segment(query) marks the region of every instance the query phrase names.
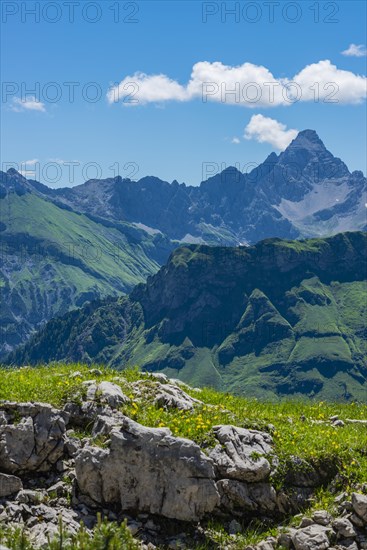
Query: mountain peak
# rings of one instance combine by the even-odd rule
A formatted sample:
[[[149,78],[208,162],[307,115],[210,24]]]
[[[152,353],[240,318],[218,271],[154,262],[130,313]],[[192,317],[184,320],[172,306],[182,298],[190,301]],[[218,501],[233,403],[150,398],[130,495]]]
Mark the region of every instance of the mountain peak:
[[[276,163],[278,159],[278,155],[275,152],[271,152],[265,160],[263,164],[269,164],[267,163],[273,164],[271,163]]]
[[[18,196],[23,195],[31,191],[31,186],[26,178],[16,170],[14,168],[10,168],[7,172],[0,171],[0,183],[1,189],[0,194],[2,199],[6,194],[15,192]]]
[[[297,137],[303,137],[309,140],[310,141],[321,141],[316,131],[312,129],[306,129],[301,131],[300,131]]]
[[[14,168],[12,167],[8,169],[6,173],[9,177],[14,177],[25,182],[27,182],[26,178],[18,171]]]
[[[300,131],[296,137],[289,146],[289,148],[297,147],[298,148],[314,149],[325,150],[325,145],[319,137],[316,131],[311,129],[305,129],[307,130]]]
[[[27,179],[19,172],[14,168],[10,168],[5,172],[1,172],[2,174],[2,179],[4,183],[12,184],[15,182],[18,184],[23,185],[21,186],[29,187],[29,183]]]

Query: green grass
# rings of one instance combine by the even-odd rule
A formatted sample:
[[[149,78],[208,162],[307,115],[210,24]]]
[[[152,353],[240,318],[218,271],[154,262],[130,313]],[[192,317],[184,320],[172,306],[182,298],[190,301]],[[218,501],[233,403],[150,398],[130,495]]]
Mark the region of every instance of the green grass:
[[[238,397],[206,388],[199,390],[189,388],[187,392],[204,403],[191,411],[165,410],[154,406],[148,384],[154,384],[154,378],[143,374],[137,369],[129,369],[122,371],[104,368],[101,378],[119,384],[122,389],[131,399],[131,404],[123,406],[122,412],[143,425],[155,427],[167,426],[175,436],[187,437],[206,447],[213,442],[211,430],[212,426],[225,423],[246,427],[264,429],[272,433],[275,445],[275,450],[284,465],[291,456],[296,455],[316,465],[320,463],[335,463],[346,484],[367,481],[367,433],[366,426],[357,424],[349,424],[344,427],[334,427],[324,422],[331,416],[338,415],[341,420],[351,419],[367,419],[367,405],[354,402],[346,404],[312,401],[283,401],[276,403]],[[74,398],[83,389],[82,382],[95,377],[90,372],[90,367],[77,364],[73,365],[57,365],[33,368],[0,369],[0,400],[49,402],[56,407],[62,407],[66,401]],[[134,396],[131,383],[142,378],[147,378],[147,389],[142,397],[138,398]],[[76,371],[81,373],[77,378],[69,376]]]
[[[98,377],[90,372],[91,367],[79,364],[67,365],[56,364],[37,368],[25,367],[18,369],[0,368],[0,400],[46,402],[61,408],[67,400],[79,400],[85,389],[81,382],[95,378],[111,381],[119,385],[132,401],[121,408],[122,412],[137,422],[150,427],[168,427],[174,435],[191,439],[198,443],[206,453],[215,443],[212,427],[221,423],[265,430],[271,433],[280,463],[272,482],[277,487],[281,487],[285,481],[283,476],[292,457],[297,456],[314,466],[330,464],[337,469],[338,475],[332,489],[323,486],[316,490],[312,506],[305,514],[310,514],[316,509],[335,511],[334,499],[336,491],[352,492],[357,484],[367,482],[367,431],[365,425],[348,424],[344,427],[334,427],[327,423],[330,416],[339,415],[340,419],[367,419],[367,405],[356,403],[344,404],[320,401],[306,402],[300,401],[264,402],[219,392],[208,388],[198,390],[183,385],[183,389],[193,397],[202,401],[193,411],[166,410],[153,404],[155,380],[150,374],[140,372],[138,368],[130,368],[123,371],[98,367],[103,373]],[[113,550],[117,549],[134,550],[137,546],[126,527],[100,521],[92,536],[83,529],[78,535],[70,537],[65,534],[50,542],[49,549],[54,550]],[[244,532],[234,540],[228,534],[220,521],[214,520],[205,525],[205,541],[192,547],[198,550],[218,549],[228,544],[230,548],[239,550],[249,544],[255,544],[269,535],[275,535],[276,529],[273,525],[261,524],[255,521],[244,527]],[[11,550],[28,550],[32,548],[20,530],[14,532],[2,527],[0,531],[0,543],[8,544]],[[138,398],[131,383],[144,379],[144,387],[139,386],[141,393]],[[285,521],[284,526],[297,523],[299,518],[290,518]],[[81,437],[88,435],[88,431],[75,434]],[[104,445],[104,441],[96,440],[95,445]]]
[[[134,539],[125,523],[119,525],[114,522],[103,521],[99,518],[98,524],[91,534],[82,526],[79,532],[74,535],[69,534],[60,521],[59,531],[56,537],[50,538],[47,546],[48,550],[139,550],[140,544]],[[28,540],[21,528],[15,529],[0,526],[0,544],[4,544],[12,550],[33,550],[34,546]]]
[[[78,286],[90,286],[88,279],[94,279],[94,283],[105,288],[105,293],[118,290],[130,290],[136,283],[144,281],[147,276],[158,270],[159,266],[155,261],[148,257],[151,238],[140,230],[140,243],[129,238],[129,227],[126,223],[125,232],[122,223],[120,230],[94,222],[85,215],[62,209],[51,203],[32,194],[20,196],[11,193],[4,201],[3,209],[6,228],[4,235],[11,235],[15,242],[17,235],[28,235],[37,240],[38,244],[32,251],[37,257],[37,262],[43,264],[51,259],[56,262],[63,255],[75,258],[87,267],[88,271],[77,268],[78,274],[72,268],[68,277]],[[19,275],[25,282],[35,276],[26,270]],[[27,256],[29,252],[25,246],[17,252]],[[68,263],[67,270],[71,269]],[[139,235],[139,230],[134,230]]]
[[[192,359],[187,359],[184,366],[178,373],[173,369],[167,368],[163,370],[166,375],[173,378],[177,378],[177,373],[180,380],[193,386],[219,388],[222,386],[222,378],[214,363],[212,354],[211,354],[209,349],[204,347],[196,350],[196,352]]]

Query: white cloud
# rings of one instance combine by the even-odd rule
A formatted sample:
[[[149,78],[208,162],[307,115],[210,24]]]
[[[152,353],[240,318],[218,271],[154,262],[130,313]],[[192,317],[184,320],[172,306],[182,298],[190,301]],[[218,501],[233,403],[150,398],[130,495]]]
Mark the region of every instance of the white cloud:
[[[121,101],[126,106],[134,106],[150,103],[162,103],[168,101],[188,101],[200,98],[203,102],[213,101],[228,104],[235,104],[251,108],[265,107],[286,106],[299,101],[311,101],[329,103],[360,103],[366,96],[366,77],[358,75],[352,72],[339,69],[328,60],[323,60],[305,67],[293,77],[276,78],[266,67],[249,63],[238,66],[228,66],[218,62],[211,63],[206,61],[196,63],[193,67],[190,80],[183,85],[165,75],[148,75],[140,72],[126,77],[108,91],[107,96],[109,103]]]
[[[46,112],[45,104],[39,101],[33,96],[26,98],[22,99],[18,97],[14,97],[12,101],[11,109],[16,112],[21,112],[25,110],[29,110],[42,112]]]
[[[292,129],[286,130],[286,126],[274,119],[258,114],[252,116],[249,122],[245,128],[244,138],[249,140],[254,139],[261,143],[265,142],[270,144],[280,151],[284,150],[297,135],[299,130]]]
[[[324,60],[307,66],[295,76],[293,79],[302,90],[302,101],[313,101],[327,103],[332,103],[353,104],[360,103],[366,97],[367,87],[367,81],[366,77],[354,74],[352,72],[339,69],[328,60]]]
[[[190,98],[201,98],[203,102],[214,101],[229,104],[235,104],[244,105],[248,107],[265,106],[272,104],[272,106],[280,105],[285,102],[282,93],[283,85],[275,79],[271,72],[265,67],[247,63],[240,66],[231,67],[218,62],[211,63],[207,62],[199,62],[194,65],[187,88]]]
[[[363,45],[358,45],[351,43],[347,49],[341,52],[344,56],[358,57],[362,57],[367,56],[367,50],[365,46]]]
[[[235,144],[239,144],[240,143],[240,139],[237,137],[233,137],[233,140],[232,138],[231,143]]]
[[[35,167],[38,162],[39,164],[39,159],[34,159],[26,160],[21,162],[20,164],[20,168],[19,173],[25,177],[26,178],[33,178],[36,176],[36,172]]]
[[[81,161],[75,159],[71,160],[66,160],[59,158],[49,158],[48,157],[47,162],[50,162],[58,164],[73,164],[78,165],[76,164],[81,164]]]
[[[21,165],[24,166],[33,166],[39,162],[39,159],[32,159],[30,160],[26,160],[21,162]]]
[[[121,101],[127,106],[131,106],[139,104],[143,104],[153,102],[160,102],[170,100],[183,101],[188,99],[188,94],[186,89],[175,81],[170,79],[164,75],[154,75],[150,76],[144,73],[136,73],[132,76],[128,76],[117,85],[111,87],[107,94],[107,98],[110,104]]]
[[[62,159],[58,158],[48,158],[47,161],[49,162],[53,162],[58,164],[62,164],[66,162]]]

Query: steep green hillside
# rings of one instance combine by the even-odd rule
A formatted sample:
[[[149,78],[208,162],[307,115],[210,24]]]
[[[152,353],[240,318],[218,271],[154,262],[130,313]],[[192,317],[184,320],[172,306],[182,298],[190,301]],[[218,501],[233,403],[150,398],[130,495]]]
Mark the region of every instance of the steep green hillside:
[[[129,292],[136,284],[145,280],[148,275],[157,271],[172,247],[169,242],[160,235],[152,236],[128,224],[112,224],[77,213],[68,208],[61,208],[24,188],[14,189],[9,185],[7,192],[0,200],[1,216],[0,236],[1,242],[0,277],[1,299],[1,335],[0,356],[15,346],[26,341],[30,334],[51,318],[62,314],[89,301],[106,296]]]
[[[204,385],[264,399],[293,395],[330,399],[367,401],[367,352],[366,233],[342,233],[331,238],[300,241],[265,240],[252,247],[228,248],[201,246],[184,246],[175,251],[166,265],[145,284],[136,286],[130,297],[94,304],[49,323],[27,346],[9,357],[9,362],[34,364],[47,361],[60,360],[105,363],[118,368],[138,364],[148,370],[161,371],[195,385]]]

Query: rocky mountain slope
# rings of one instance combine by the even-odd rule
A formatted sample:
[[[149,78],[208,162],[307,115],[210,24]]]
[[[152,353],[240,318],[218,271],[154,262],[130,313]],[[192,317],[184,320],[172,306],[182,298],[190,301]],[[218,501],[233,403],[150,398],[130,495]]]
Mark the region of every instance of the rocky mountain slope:
[[[29,338],[31,334],[48,320],[93,299],[129,291],[135,284],[143,281],[166,261],[171,250],[183,242],[231,245],[254,243],[268,237],[297,238],[304,236],[330,235],[340,231],[366,229],[366,179],[361,172],[350,173],[344,163],[329,152],[313,130],[304,130],[280,156],[273,153],[263,163],[248,174],[229,168],[194,187],[166,182],[154,177],[145,177],[136,182],[119,177],[103,180],[91,180],[73,188],[51,189],[36,180],[27,180],[13,169],[0,174],[0,235],[2,254],[0,267],[1,293],[1,330],[0,357]]]
[[[212,391],[194,389],[163,376],[128,370],[122,375],[118,371],[61,365],[56,367],[26,368],[1,372],[0,405],[0,543],[10,550],[44,548],[54,550],[153,549],[274,550],[284,548],[295,550],[359,550],[365,548],[367,540],[367,486],[366,435],[367,411],[365,405],[306,404],[298,402],[269,405],[227,395],[223,406],[223,395]]]
[[[342,231],[367,229],[367,181],[360,170],[350,173],[346,165],[328,151],[314,130],[303,130],[291,143],[286,150],[278,155],[273,153],[261,164],[247,173],[243,173],[232,166],[202,182],[199,186],[187,186],[176,181],[169,183],[150,176],[134,181],[118,177],[101,180],[91,180],[72,188],[50,189],[36,181],[28,182],[38,193],[57,203],[65,204],[76,210],[116,221],[125,221],[146,227],[150,231],[160,231],[172,240],[228,245],[251,244],[268,237],[292,238],[314,236],[327,236]],[[252,159],[240,159],[244,165]]]
[[[265,399],[288,395],[317,396],[321,399],[356,400],[365,401],[367,380],[366,309],[366,271],[367,237],[366,232],[343,233],[326,239],[312,239],[301,241],[265,240],[252,247],[214,247],[194,245],[181,247],[173,252],[167,264],[144,284],[138,285],[128,297],[97,302],[52,321],[24,347],[9,356],[8,364],[35,364],[59,360],[106,364],[121,368],[136,364],[151,371],[160,371],[196,385],[208,385],[221,389]]]
[[[92,300],[110,295],[117,295],[128,292],[138,283],[144,281],[148,275],[154,273],[167,258],[173,247],[171,243],[161,235],[152,236],[128,223],[113,223],[75,212],[65,205],[61,207],[39,194],[32,184],[14,170],[7,173],[0,172],[0,242],[1,246],[0,269],[1,314],[0,321],[1,340],[0,345],[0,358],[18,344],[25,342],[32,333],[50,319]]]

